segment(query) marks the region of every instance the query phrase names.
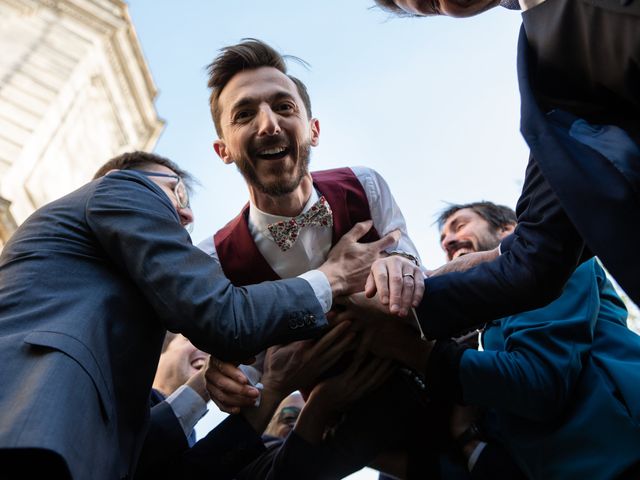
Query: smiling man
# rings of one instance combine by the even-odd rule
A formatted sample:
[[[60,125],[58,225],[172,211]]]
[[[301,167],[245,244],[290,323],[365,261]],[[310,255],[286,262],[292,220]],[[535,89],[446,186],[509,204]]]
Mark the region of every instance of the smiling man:
[[[438,223],[441,232],[440,237],[441,248],[445,251],[448,261],[452,260],[466,254],[492,250],[498,246],[503,238],[513,232],[516,224],[516,216],[512,209],[489,202],[476,202],[462,205],[453,205],[441,213],[438,219]]]
[[[521,10],[523,23],[518,42],[518,77],[522,107],[521,131],[531,151],[522,191],[517,207],[518,225],[513,234],[503,240],[497,260],[465,272],[427,278],[425,297],[418,311],[425,331],[432,336],[445,337],[458,330],[470,327],[472,321],[487,321],[504,315],[542,306],[559,296],[566,281],[581,262],[596,254],[634,302],[640,302],[640,257],[637,253],[637,241],[640,231],[640,0],[458,0],[375,0],[381,7],[395,14],[409,16],[447,15],[459,17],[474,15],[498,5]]]
[[[503,318],[486,325],[482,336],[484,352],[460,346],[458,360],[430,357],[427,368],[435,392],[457,402],[484,407],[491,410],[484,422],[490,435],[479,433],[475,427],[454,434],[465,441],[462,445],[475,478],[520,478],[520,474],[499,475],[500,469],[510,464],[498,454],[500,445],[508,451],[528,479],[569,479],[596,478],[636,479],[640,471],[640,431],[637,420],[640,413],[637,393],[640,359],[640,338],[626,326],[627,312],[600,265],[593,258],[580,265],[571,276],[560,297],[546,307]],[[449,260],[468,254],[494,249],[516,226],[515,211],[486,201],[460,205],[454,205],[442,212],[438,219],[441,245]],[[432,375],[439,371],[451,372],[449,379]],[[489,449],[484,452],[481,440],[489,440]]]
[[[396,230],[400,233],[397,246],[392,252],[411,258],[412,262],[402,273],[407,284],[421,288],[422,284],[417,251],[407,234],[405,221],[385,181],[377,172],[365,167],[342,168],[309,173],[311,148],[318,145],[320,136],[320,121],[312,116],[310,99],[306,87],[296,78],[288,75],[283,57],[264,42],[250,39],[237,45],[226,47],[210,66],[211,110],[219,139],[214,142],[214,149],[225,164],[235,164],[243,176],[249,190],[249,202],[238,216],[199,246],[220,262],[225,275],[237,286],[295,276],[323,263],[333,245],[357,222],[372,219],[374,228],[361,240],[373,241]]]
[[[311,149],[320,143],[320,121],[312,115],[311,103],[305,84],[288,74],[283,56],[263,42],[248,38],[239,44],[223,48],[209,68],[210,106],[218,138],[212,146],[225,164],[235,164],[243,176],[249,190],[249,201],[240,214],[199,246],[219,262],[226,276],[237,286],[291,277],[323,263],[335,244],[357,221],[372,220],[373,228],[363,240],[384,249],[392,246],[384,239],[396,234],[397,246],[386,253],[410,259],[404,269],[395,273],[407,285],[408,301],[424,286],[416,248],[408,236],[404,219],[384,179],[374,170],[364,167],[340,168],[309,173]],[[212,399],[224,410],[233,411],[252,403],[259,394],[257,389],[247,386],[240,391],[228,391],[218,388]],[[346,470],[361,468],[372,450],[366,446],[348,458]],[[260,356],[251,367],[242,367],[254,385],[259,381],[262,362]],[[360,445],[370,441],[379,443],[384,434],[369,434],[359,429]],[[397,388],[408,390],[404,377],[389,380],[399,384]],[[359,448],[356,442],[348,441],[349,447]],[[367,398],[375,412],[377,403]]]

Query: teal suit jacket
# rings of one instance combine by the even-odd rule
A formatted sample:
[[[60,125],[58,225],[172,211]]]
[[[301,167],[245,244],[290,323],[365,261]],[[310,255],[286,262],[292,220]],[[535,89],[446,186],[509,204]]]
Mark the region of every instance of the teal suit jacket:
[[[460,364],[460,378],[465,402],[495,409],[497,434],[524,472],[531,478],[548,479],[613,479],[640,460],[640,337],[626,327],[627,311],[599,264],[593,259],[581,265],[571,277],[560,297],[545,308],[507,317],[491,325],[484,334],[484,351],[466,350]]]

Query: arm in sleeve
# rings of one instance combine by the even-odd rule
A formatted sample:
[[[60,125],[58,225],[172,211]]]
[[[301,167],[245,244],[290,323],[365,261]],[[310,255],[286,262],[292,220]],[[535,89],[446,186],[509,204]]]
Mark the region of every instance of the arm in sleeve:
[[[263,283],[242,288],[234,287],[224,275],[219,265],[206,254],[192,244],[186,230],[180,226],[175,210],[161,189],[143,177],[132,172],[115,172],[97,183],[95,192],[86,205],[87,222],[102,247],[121,275],[127,276],[140,291],[168,330],[182,333],[203,351],[212,352],[222,360],[240,360],[248,358],[272,345],[318,336],[328,323],[308,281],[299,278]]]
[[[333,299],[332,296],[331,286],[325,274],[318,270],[311,270],[297,276],[308,282],[322,308],[324,313],[327,313],[331,308]],[[212,235],[198,244],[198,247],[210,256],[219,266],[220,264],[219,258],[217,253],[213,237]]]
[[[310,480],[332,478],[338,478],[337,475],[326,473],[327,465],[333,465],[332,450],[322,445],[311,445],[293,430],[283,443],[277,444],[271,447],[243,470],[238,476],[238,480],[246,480],[259,479],[271,480],[284,478],[289,479],[305,479]]]
[[[465,402],[495,408],[536,421],[549,421],[564,410],[581,372],[583,359],[591,348],[595,324],[598,318],[600,305],[599,290],[594,271],[594,259],[581,265],[568,282],[561,297],[546,307],[503,319],[499,325],[491,328],[501,328],[505,341],[505,351],[486,351],[466,350],[460,362],[459,375]]]
[[[144,479],[161,478],[164,473],[167,463],[171,463],[190,447],[182,427],[172,408],[165,400],[151,408],[149,427],[138,461],[134,478],[137,480]]]
[[[221,480],[230,480],[236,478],[237,473],[244,467],[262,454],[266,450],[260,437],[242,415],[233,415],[228,417],[191,448],[187,448],[177,455],[165,458],[159,463],[163,468],[154,470],[160,475],[148,474],[154,472],[142,472],[136,475],[136,480],[151,480],[159,478],[213,478]]]
[[[518,224],[514,233],[502,243],[500,256],[493,261],[478,265],[464,272],[455,272],[425,279],[425,294],[420,305],[416,310],[425,333],[431,338],[449,338],[457,333],[507,315],[544,306],[559,296],[566,281],[583,258],[587,255],[584,243],[560,205],[555,195],[541,173],[535,161],[531,159],[528,166],[522,194],[517,206]]]
[[[383,236],[397,229],[402,233],[396,249],[411,254],[419,260],[420,258],[415,245],[409,237],[406,224],[404,217],[391,192],[387,183],[379,173],[372,169],[365,167],[352,167],[351,169],[359,180],[365,192],[369,204],[371,216],[374,226],[379,234]]]

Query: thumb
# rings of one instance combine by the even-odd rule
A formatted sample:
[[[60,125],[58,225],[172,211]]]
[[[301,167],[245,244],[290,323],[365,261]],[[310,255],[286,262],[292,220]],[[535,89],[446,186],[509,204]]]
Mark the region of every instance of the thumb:
[[[368,220],[361,222],[357,223],[353,228],[342,237],[342,239],[347,239],[347,241],[354,242],[358,241],[361,238],[372,228],[373,224],[373,220]]]
[[[397,246],[401,236],[400,230],[396,229],[375,242],[373,243],[380,252],[391,247]]]

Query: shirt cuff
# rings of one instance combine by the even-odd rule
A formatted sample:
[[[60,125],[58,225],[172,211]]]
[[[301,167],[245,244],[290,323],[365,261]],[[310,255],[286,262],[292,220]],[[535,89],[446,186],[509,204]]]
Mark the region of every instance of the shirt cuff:
[[[200,395],[187,385],[182,385],[165,400],[170,406],[184,431],[185,437],[189,437],[196,424],[207,412],[206,403]]]
[[[330,284],[325,274],[318,270],[311,270],[298,276],[308,282],[312,288],[316,297],[322,308],[324,313],[328,313],[332,306],[332,293]]]
[[[473,469],[480,455],[488,443],[480,441],[469,457],[467,465],[468,470],[470,473]]]

